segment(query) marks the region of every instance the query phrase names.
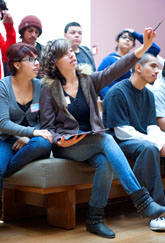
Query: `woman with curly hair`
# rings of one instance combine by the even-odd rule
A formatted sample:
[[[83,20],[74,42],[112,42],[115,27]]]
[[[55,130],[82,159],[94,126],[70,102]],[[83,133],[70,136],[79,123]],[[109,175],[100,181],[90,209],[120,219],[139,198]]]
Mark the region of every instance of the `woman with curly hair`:
[[[152,44],[155,34],[149,27],[144,34],[144,44],[132,53],[122,58],[112,66],[101,72],[95,72],[89,76],[78,71],[75,55],[67,41],[63,39],[52,41],[47,44],[43,52],[42,61],[41,65],[45,75],[42,88],[40,101],[41,109],[41,128],[46,129],[53,135],[53,153],[54,157],[65,158],[83,162],[88,161],[90,165],[96,168],[93,183],[92,194],[89,202],[89,206],[86,223],[86,227],[88,231],[107,238],[115,238],[115,233],[103,224],[103,220],[104,208],[107,203],[113,177],[113,173],[115,173],[123,186],[125,191],[129,194],[133,201],[135,206],[142,217],[149,218],[155,218],[164,213],[165,208],[154,202],[145,188],[141,188],[129,165],[128,161],[111,135],[101,132],[96,133],[103,128],[97,105],[97,93],[105,86],[124,73],[132,67]],[[92,130],[95,134],[88,134],[84,133]]]

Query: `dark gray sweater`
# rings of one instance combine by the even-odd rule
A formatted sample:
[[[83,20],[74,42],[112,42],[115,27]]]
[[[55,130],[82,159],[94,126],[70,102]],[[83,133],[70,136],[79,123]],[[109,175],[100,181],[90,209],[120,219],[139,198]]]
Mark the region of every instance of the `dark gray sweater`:
[[[39,129],[39,105],[40,95],[41,85],[41,81],[37,79],[33,79],[33,83],[34,87],[32,104],[31,105],[29,109],[25,112],[21,109],[17,103],[12,87],[11,82],[11,75],[0,80],[0,140],[4,140],[11,135],[16,136],[23,136],[32,137],[33,132],[35,128]],[[30,126],[27,127],[20,125],[25,117],[27,121]]]

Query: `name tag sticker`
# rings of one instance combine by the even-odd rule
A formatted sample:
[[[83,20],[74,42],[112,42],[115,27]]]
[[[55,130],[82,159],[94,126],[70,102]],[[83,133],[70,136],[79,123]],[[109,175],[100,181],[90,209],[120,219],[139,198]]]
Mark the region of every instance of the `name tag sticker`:
[[[38,103],[34,103],[36,104],[31,104],[30,108],[31,110],[31,112],[38,112],[40,109],[40,104]]]
[[[68,96],[65,97],[67,104],[71,104],[70,97]]]

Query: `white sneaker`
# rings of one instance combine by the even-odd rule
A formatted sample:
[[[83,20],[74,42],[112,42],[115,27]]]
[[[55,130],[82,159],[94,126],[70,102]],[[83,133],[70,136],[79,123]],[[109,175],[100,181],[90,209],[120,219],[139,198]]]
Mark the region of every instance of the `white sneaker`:
[[[165,231],[165,217],[159,217],[155,219],[150,221],[150,229],[154,231],[154,230],[157,231],[155,230],[160,231]]]

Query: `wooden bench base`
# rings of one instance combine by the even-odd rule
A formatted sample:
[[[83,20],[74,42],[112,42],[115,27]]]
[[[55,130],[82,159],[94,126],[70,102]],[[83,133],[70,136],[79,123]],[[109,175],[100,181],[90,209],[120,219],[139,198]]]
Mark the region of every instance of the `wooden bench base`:
[[[8,185],[4,188],[3,197],[3,211],[2,220],[6,221],[18,219],[26,217],[30,217],[38,215],[47,214],[47,223],[50,225],[66,229],[73,229],[76,225],[76,205],[88,202],[91,194],[92,184],[86,184],[84,185],[80,185],[61,187],[44,189],[31,187],[18,186]],[[129,197],[124,191],[119,181],[114,179],[112,186],[109,199],[125,197]],[[164,188],[165,186],[165,179],[163,179]]]
[[[2,220],[6,221],[13,220],[21,218],[34,216],[36,215],[47,214],[47,223],[52,226],[59,227],[66,229],[73,229],[76,224],[76,205],[88,202],[91,194],[91,190],[92,186],[90,183],[85,185],[79,185],[63,187],[52,188],[44,189],[39,188],[18,186],[8,185],[4,188],[3,197],[3,211]],[[122,188],[120,183],[116,180],[114,180],[110,195],[110,198],[114,198],[127,196]]]

